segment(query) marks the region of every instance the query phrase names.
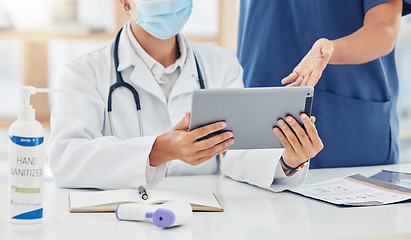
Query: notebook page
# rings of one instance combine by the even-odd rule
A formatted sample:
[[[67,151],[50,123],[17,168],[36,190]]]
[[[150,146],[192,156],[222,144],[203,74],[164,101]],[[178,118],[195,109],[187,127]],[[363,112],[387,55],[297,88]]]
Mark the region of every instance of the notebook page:
[[[140,197],[136,189],[122,189],[120,190],[101,191],[91,192],[90,191],[84,192],[70,192],[70,204],[72,209],[86,208],[92,206],[96,206],[114,203],[132,202],[141,203],[145,203]]]

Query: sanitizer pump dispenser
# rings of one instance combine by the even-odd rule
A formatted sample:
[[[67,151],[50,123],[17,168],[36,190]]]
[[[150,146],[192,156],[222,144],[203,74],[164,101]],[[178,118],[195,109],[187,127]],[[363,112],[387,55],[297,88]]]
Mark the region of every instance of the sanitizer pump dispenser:
[[[13,223],[29,224],[34,223],[41,222],[43,215],[43,185],[44,131],[42,126],[39,122],[35,120],[35,109],[30,105],[30,96],[40,92],[46,92],[59,91],[61,90],[41,89],[26,86],[21,88],[21,92],[24,98],[24,104],[20,107],[17,120],[9,127],[8,161],[9,167],[8,195],[9,213],[9,221]]]

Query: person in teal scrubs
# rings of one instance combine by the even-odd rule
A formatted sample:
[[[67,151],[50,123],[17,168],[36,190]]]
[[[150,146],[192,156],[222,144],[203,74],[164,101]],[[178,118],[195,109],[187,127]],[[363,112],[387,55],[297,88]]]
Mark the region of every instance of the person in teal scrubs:
[[[315,86],[312,114],[317,117],[317,128],[325,147],[310,163],[310,168],[342,167],[398,163],[398,139],[399,131],[398,116],[396,110],[399,85],[395,62],[395,44],[400,28],[401,16],[411,12],[411,0],[284,0],[242,0],[240,9],[238,55],[240,62],[244,69],[244,82],[246,87],[263,87],[288,85],[293,86]]]

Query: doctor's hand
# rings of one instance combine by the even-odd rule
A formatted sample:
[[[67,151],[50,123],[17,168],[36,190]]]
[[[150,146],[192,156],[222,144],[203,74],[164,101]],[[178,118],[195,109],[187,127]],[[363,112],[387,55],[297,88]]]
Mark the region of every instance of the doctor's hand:
[[[155,167],[175,159],[178,159],[194,166],[202,163],[226,151],[227,151],[228,146],[234,144],[233,135],[231,132],[225,132],[201,141],[196,141],[199,139],[209,134],[225,128],[227,123],[223,122],[219,122],[207,125],[203,127],[189,131],[190,116],[190,112],[186,112],[182,121],[181,121],[168,132],[158,137],[153,145],[152,150],[149,156],[150,161],[150,165]]]
[[[308,160],[306,159],[312,158],[323,149],[323,145],[321,139],[320,139],[314,124],[315,122],[315,117],[308,118],[308,117],[304,112],[300,117],[306,130],[303,129],[300,125],[294,118],[290,116],[286,117],[287,125],[282,119],[278,120],[278,125],[280,126],[281,130],[277,127],[274,127],[273,131],[281,141],[285,149],[282,156],[285,163],[291,167],[296,168]],[[288,170],[284,165],[283,167],[284,170]]]
[[[315,86],[320,78],[332,55],[334,51],[334,47],[333,43],[329,39],[321,38],[315,42],[313,46],[306,56],[302,60],[289,76],[285,77],[280,83],[285,84],[292,83],[286,86]]]

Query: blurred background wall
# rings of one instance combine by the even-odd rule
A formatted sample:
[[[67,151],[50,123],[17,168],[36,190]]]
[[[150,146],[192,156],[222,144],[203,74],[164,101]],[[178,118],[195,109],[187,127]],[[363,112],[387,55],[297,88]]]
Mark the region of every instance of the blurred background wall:
[[[102,47],[114,38],[118,30],[129,17],[120,4],[115,0],[0,0],[0,151],[0,161],[7,161],[7,129],[16,118],[18,107],[22,101],[18,91],[21,85],[32,85],[38,87],[54,87],[62,69],[67,62],[74,58]],[[189,40],[221,46],[236,53],[239,0],[194,0],[194,6],[192,14],[183,32]],[[397,53],[397,62],[400,80],[400,97],[398,109],[400,115],[401,137],[401,162],[411,162],[411,16],[403,18],[401,30],[396,49]],[[53,98],[45,95],[33,96],[32,102],[36,109],[38,119],[47,130],[49,127],[49,119]]]

